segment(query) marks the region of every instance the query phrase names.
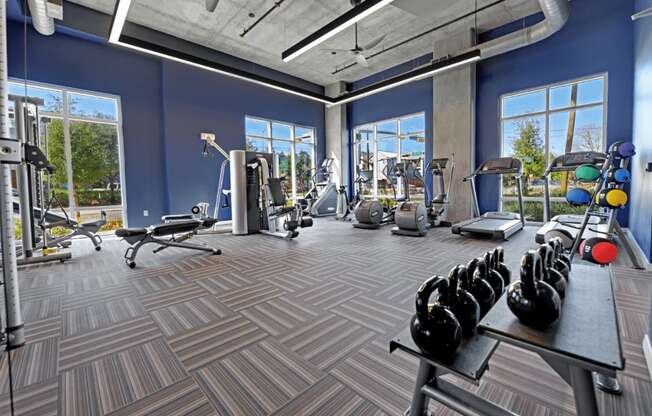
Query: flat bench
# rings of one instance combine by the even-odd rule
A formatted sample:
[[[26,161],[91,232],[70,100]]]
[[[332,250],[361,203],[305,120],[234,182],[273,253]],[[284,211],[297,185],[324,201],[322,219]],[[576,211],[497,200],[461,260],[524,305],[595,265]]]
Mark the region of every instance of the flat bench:
[[[136,264],[135,260],[138,252],[144,245],[153,243],[160,246],[152,252],[157,253],[169,247],[174,247],[209,252],[216,255],[221,254],[221,250],[208,246],[184,242],[196,235],[199,230],[212,227],[217,221],[216,219],[208,218],[203,220],[194,219],[178,220],[171,222],[139,228],[127,228],[119,229],[114,232],[116,236],[124,239],[130,246],[125,253],[125,263],[131,268],[135,268]]]

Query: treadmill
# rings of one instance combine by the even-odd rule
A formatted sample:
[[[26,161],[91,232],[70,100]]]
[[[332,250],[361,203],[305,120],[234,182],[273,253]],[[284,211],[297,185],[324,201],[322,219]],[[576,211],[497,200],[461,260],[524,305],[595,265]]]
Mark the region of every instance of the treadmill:
[[[566,172],[574,172],[577,167],[586,164],[591,164],[601,169],[608,158],[608,154],[592,151],[578,151],[564,154],[555,158],[548,167],[544,174],[544,218],[545,224],[536,232],[535,241],[540,244],[545,243],[545,236],[549,231],[556,230],[565,230],[574,239],[579,228],[580,228],[584,215],[558,215],[550,219],[551,213],[550,178],[553,173]],[[590,216],[588,226],[583,235],[583,238],[589,238],[598,236],[608,234],[609,225],[606,219],[594,216]]]
[[[469,182],[471,186],[473,200],[474,218],[470,219],[454,224],[451,229],[454,234],[468,233],[488,235],[495,239],[501,239],[505,240],[525,227],[525,220],[523,208],[522,185],[522,165],[520,160],[512,157],[504,157],[502,158],[490,159],[481,164],[471,175],[464,178],[464,182]],[[481,215],[480,212],[476,188],[476,177],[485,175],[514,175],[517,183],[517,192],[519,208],[519,213],[499,212],[487,212]]]

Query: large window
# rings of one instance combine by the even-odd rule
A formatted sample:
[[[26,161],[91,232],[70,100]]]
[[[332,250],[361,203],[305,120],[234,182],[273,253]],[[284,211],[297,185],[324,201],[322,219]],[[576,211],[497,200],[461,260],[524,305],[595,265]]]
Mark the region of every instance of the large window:
[[[574,151],[604,151],[606,145],[605,134],[605,127],[607,100],[606,75],[593,77],[565,83],[552,85],[517,93],[505,95],[501,98],[501,119],[502,155],[518,157],[523,164],[523,191],[526,215],[531,221],[543,221],[543,196],[544,190],[542,176],[548,164],[556,157],[562,154]],[[584,212],[582,208],[573,208],[564,201],[567,190],[581,184],[575,183],[573,172],[566,174],[558,173],[551,176],[551,207],[552,215]],[[517,212],[517,206],[515,182],[512,177],[504,177],[502,181],[502,210]]]
[[[306,194],[311,189],[315,163],[314,159],[315,145],[315,129],[296,125],[251,117],[245,117],[246,150],[273,153],[278,160],[279,176],[285,178],[283,182],[286,194],[294,201]]]
[[[108,222],[103,230],[109,230],[122,227],[124,215],[123,204],[123,190],[121,178],[121,125],[119,97],[38,84],[28,83],[26,91],[24,82],[13,82],[9,82],[9,93],[12,95],[42,98],[45,103],[38,110],[40,136],[39,144],[54,168],[54,174],[44,177],[44,191],[46,204],[54,195],[60,206],[53,204],[52,210],[61,212],[61,208],[66,209],[71,218],[83,222],[100,219],[102,211],[106,212]],[[36,117],[36,110],[31,106],[30,117]],[[10,111],[13,120],[13,105],[10,105]]]
[[[395,194],[400,197],[405,194],[402,183],[392,173],[392,168],[397,162],[410,160],[422,177],[425,161],[425,115],[422,113],[366,125],[355,128],[352,146],[352,152],[354,164],[355,179],[361,196],[380,199],[393,199]],[[422,181],[417,179],[411,179],[408,183],[410,196],[417,200],[424,200],[424,189]]]

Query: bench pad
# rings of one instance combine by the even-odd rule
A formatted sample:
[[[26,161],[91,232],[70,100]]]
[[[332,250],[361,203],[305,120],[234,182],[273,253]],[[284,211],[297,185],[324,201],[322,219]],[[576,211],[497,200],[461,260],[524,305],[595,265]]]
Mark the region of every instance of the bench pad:
[[[122,228],[124,229],[119,229],[115,231],[115,236],[123,238],[128,237],[139,236],[143,236],[147,234],[148,230],[145,228]]]

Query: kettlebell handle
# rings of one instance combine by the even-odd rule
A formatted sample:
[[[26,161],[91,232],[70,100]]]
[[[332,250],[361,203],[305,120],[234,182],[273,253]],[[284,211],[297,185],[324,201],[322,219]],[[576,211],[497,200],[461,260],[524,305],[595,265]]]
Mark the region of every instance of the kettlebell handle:
[[[542,270],[544,275],[547,275],[549,269],[553,267],[555,258],[556,257],[553,249],[547,244],[541,244],[540,248],[539,248],[538,252],[541,258],[542,264]]]
[[[521,276],[521,280],[526,296],[534,296],[538,295],[538,292],[536,283],[541,280],[543,271],[543,266],[541,257],[537,250],[529,250],[522,258],[521,268],[520,272]]]
[[[488,272],[487,265],[483,257],[478,257],[470,261],[467,267],[467,271],[469,275],[469,280],[474,280],[477,273],[481,278],[485,278]]]
[[[449,283],[447,279],[438,275],[434,275],[425,281],[419,288],[416,295],[415,304],[416,315],[420,321],[424,321],[428,320],[429,316],[428,303],[431,296],[435,291],[440,290],[448,289]]]

